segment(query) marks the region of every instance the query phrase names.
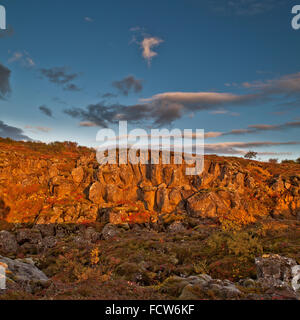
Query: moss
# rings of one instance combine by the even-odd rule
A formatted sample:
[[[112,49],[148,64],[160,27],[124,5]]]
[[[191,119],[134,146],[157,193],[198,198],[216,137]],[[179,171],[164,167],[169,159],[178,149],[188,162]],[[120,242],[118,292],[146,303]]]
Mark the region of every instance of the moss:
[[[181,278],[174,276],[167,278],[163,283],[156,287],[162,293],[166,293],[172,297],[179,297],[183,290],[185,286],[187,286],[189,283]]]

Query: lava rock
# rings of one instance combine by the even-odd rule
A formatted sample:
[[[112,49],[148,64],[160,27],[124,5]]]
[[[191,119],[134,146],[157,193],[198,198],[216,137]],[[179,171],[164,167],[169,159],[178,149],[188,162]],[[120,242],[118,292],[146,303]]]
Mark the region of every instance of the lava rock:
[[[22,259],[24,260],[18,259],[14,260],[4,257],[0,256],[0,263],[7,265],[8,269],[7,276],[7,281],[8,285],[11,283],[15,283],[19,285],[28,292],[32,293],[37,286],[45,287],[49,284],[49,280],[47,276],[40,270],[36,266],[35,268],[34,262],[30,259]]]
[[[106,240],[110,239],[117,236],[120,232],[120,229],[116,226],[112,224],[107,224],[103,229],[101,233],[103,239]]]
[[[16,253],[18,249],[18,244],[14,235],[11,233],[7,231],[1,231],[0,234],[0,252],[3,254],[16,254]]]

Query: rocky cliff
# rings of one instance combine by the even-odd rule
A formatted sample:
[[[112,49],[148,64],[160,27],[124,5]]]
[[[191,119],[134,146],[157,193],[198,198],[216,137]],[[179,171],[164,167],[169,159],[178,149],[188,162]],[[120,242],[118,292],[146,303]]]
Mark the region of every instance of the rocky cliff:
[[[57,143],[50,145],[35,143],[16,142],[0,139],[0,218],[14,223],[27,222],[40,224],[57,223],[78,223],[96,221],[110,222],[115,224],[130,223],[154,223],[158,222],[169,223],[189,219],[214,219],[225,224],[235,223],[244,224],[255,221],[259,216],[287,216],[291,218],[300,218],[300,164],[270,164],[236,158],[228,158],[213,156],[205,156],[205,171],[200,176],[185,176],[185,165],[99,165],[93,150],[79,147],[71,143]]]

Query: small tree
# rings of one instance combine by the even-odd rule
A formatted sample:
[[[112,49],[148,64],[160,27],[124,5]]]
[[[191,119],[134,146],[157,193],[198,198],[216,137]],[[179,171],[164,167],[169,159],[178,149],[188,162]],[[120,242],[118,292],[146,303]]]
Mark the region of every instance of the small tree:
[[[258,153],[253,151],[248,151],[250,152],[246,153],[244,157],[247,159],[255,159],[257,157]]]
[[[278,159],[274,158],[276,159],[269,159],[269,163],[275,164],[278,163]]]
[[[284,164],[290,164],[297,163],[293,160],[285,159],[284,161],[283,159],[281,163]]]
[[[300,164],[300,159],[299,157],[296,161],[297,164]]]

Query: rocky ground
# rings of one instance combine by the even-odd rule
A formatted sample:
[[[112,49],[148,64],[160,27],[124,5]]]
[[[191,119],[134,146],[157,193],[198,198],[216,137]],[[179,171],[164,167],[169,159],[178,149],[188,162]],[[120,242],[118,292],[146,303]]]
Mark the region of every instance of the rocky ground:
[[[17,142],[0,139],[0,265],[7,270],[7,290],[0,291],[0,299],[298,299],[300,252],[300,164],[271,164],[235,158],[206,157],[204,174],[197,176],[185,176],[186,165],[111,165],[99,166],[94,151],[68,143],[58,143],[50,144]]]
[[[0,290],[0,299],[188,299],[249,299],[253,300],[292,299],[299,299],[300,269],[300,223],[296,221],[276,221],[269,219],[252,225],[235,232],[225,231],[210,222],[203,222],[197,225],[190,223],[178,225],[161,232],[144,225],[81,224],[37,225],[14,225],[2,223],[0,235],[0,265],[5,266],[7,273],[7,290]]]

